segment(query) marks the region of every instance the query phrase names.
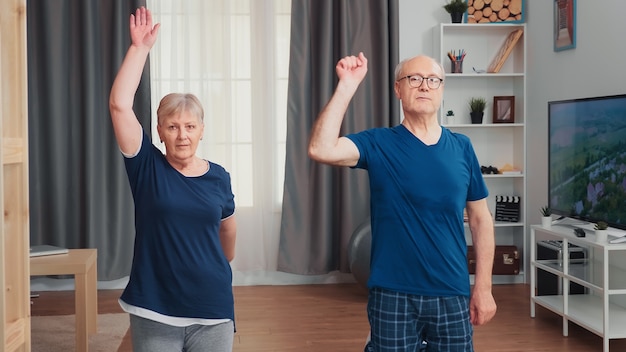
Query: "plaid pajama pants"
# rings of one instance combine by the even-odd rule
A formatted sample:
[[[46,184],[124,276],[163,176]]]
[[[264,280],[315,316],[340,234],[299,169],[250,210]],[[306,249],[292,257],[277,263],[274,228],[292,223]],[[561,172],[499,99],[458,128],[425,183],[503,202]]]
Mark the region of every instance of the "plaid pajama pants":
[[[371,337],[365,348],[364,352],[416,352],[420,351],[437,352],[473,352],[472,338],[473,334],[473,328],[469,320],[469,297],[464,296],[436,297],[418,296],[390,291],[379,288],[372,288],[369,292],[368,309],[368,316],[371,328]]]

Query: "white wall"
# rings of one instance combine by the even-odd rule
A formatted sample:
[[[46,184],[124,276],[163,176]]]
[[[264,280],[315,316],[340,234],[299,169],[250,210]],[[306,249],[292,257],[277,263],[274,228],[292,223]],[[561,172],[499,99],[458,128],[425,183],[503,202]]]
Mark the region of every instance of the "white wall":
[[[533,0],[528,7],[527,27],[528,31],[528,47],[527,113],[528,123],[527,127],[528,209],[530,223],[538,223],[540,219],[539,208],[547,203],[547,148],[547,102],[553,100],[588,97],[626,93],[626,65],[615,64],[617,58],[626,58],[626,47],[624,17],[626,10],[626,2],[622,0],[577,0],[576,48],[555,53],[552,48],[552,1],[539,1]]]
[[[547,101],[619,94],[626,94],[626,65],[621,63],[618,58],[626,58],[626,47],[624,17],[626,10],[626,0],[577,0],[576,48],[558,52],[553,51],[553,0],[526,0],[527,43],[527,134],[527,217],[529,224],[540,223],[540,207],[547,204],[547,148]],[[432,40],[434,27],[442,22],[449,23],[451,18],[443,8],[444,0],[400,0],[400,59],[420,54],[435,56]]]
[[[529,224],[540,223],[539,208],[547,203],[547,102],[553,100],[596,96],[626,93],[626,66],[616,59],[626,57],[626,29],[623,16],[626,11],[626,0],[577,0],[577,41],[575,49],[558,52],[553,52],[552,35],[553,0],[526,0],[528,78],[527,83],[527,182],[528,186],[527,201]],[[433,47],[433,28],[441,22],[450,23],[450,15],[442,9],[445,0],[399,0],[400,20],[400,59],[422,54],[436,56]],[[330,274],[330,280],[326,275],[316,279],[315,283],[341,281],[350,280],[343,276],[337,278]],[[48,283],[43,281],[39,287],[35,281],[33,290],[48,290]],[[109,287],[101,288],[119,288],[125,285],[125,278]],[[302,283],[290,278],[289,283]]]
[[[399,23],[400,21],[399,36],[400,45],[399,54],[400,60],[420,54],[425,54],[431,56],[435,56],[435,51],[433,48],[433,28],[440,23],[450,23],[450,16],[442,7],[446,2],[442,0],[399,0]]]

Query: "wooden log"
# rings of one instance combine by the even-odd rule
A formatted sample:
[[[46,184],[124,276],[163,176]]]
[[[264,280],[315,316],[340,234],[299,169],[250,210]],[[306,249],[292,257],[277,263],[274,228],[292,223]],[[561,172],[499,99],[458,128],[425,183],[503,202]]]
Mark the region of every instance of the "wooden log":
[[[468,7],[467,11],[468,15],[473,15],[475,11],[475,8],[473,7]]]
[[[484,0],[474,0],[473,7],[477,10],[482,10],[484,8],[485,4],[484,5]]]
[[[499,19],[504,21],[505,20],[509,17],[510,13],[511,12],[507,9],[509,8],[502,8],[498,13],[498,17]]]
[[[522,10],[522,0],[511,0],[510,4],[509,4],[508,8],[511,14],[516,15],[517,15],[521,14]]]
[[[498,12],[502,9],[504,5],[503,4],[504,0],[493,0],[490,6],[494,12]]]
[[[480,22],[483,17],[483,15],[482,11],[478,10],[474,12],[474,17],[476,21]]]
[[[485,7],[482,12],[483,12],[483,17],[490,17],[493,13],[493,9],[492,11],[491,7]]]

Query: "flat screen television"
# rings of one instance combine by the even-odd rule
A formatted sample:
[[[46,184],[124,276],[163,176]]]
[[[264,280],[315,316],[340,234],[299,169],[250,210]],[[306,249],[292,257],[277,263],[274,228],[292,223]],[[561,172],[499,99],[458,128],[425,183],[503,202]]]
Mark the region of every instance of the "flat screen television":
[[[548,185],[549,199],[548,204],[554,214],[593,223],[603,220],[613,228],[626,229],[626,94],[609,96],[555,101],[548,102],[549,138],[549,160],[548,165],[549,181]]]

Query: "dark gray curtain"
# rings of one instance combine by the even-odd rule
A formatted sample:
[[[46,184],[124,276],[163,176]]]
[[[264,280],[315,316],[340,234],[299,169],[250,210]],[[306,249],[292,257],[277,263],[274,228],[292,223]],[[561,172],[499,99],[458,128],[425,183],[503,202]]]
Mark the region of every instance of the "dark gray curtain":
[[[356,132],[369,128],[391,126],[400,122],[399,104],[393,93],[394,70],[398,60],[398,0],[292,0],[290,62],[288,94],[285,180],[278,265],[280,271],[302,274],[323,274],[337,270],[349,272],[348,244],[353,231],[369,217],[369,194],[367,173],[362,170],[327,166],[314,162],[307,157],[307,143],[313,122],[333,93],[337,83],[335,68],[337,61],[347,55],[356,55],[362,50],[368,59],[368,73],[358,90],[345,116],[341,134]]]
[[[129,27],[129,16],[136,8],[145,4],[145,0],[100,0],[96,1],[74,0],[29,0],[27,4],[29,147],[29,175],[31,244],[50,244],[73,248],[98,248],[98,280],[113,280],[129,275],[134,238],[134,222],[133,203],[124,168],[123,160],[116,143],[109,114],[108,99],[114,77],[130,44]],[[135,103],[135,109],[145,129],[150,132],[150,104],[149,75],[146,69]]]

